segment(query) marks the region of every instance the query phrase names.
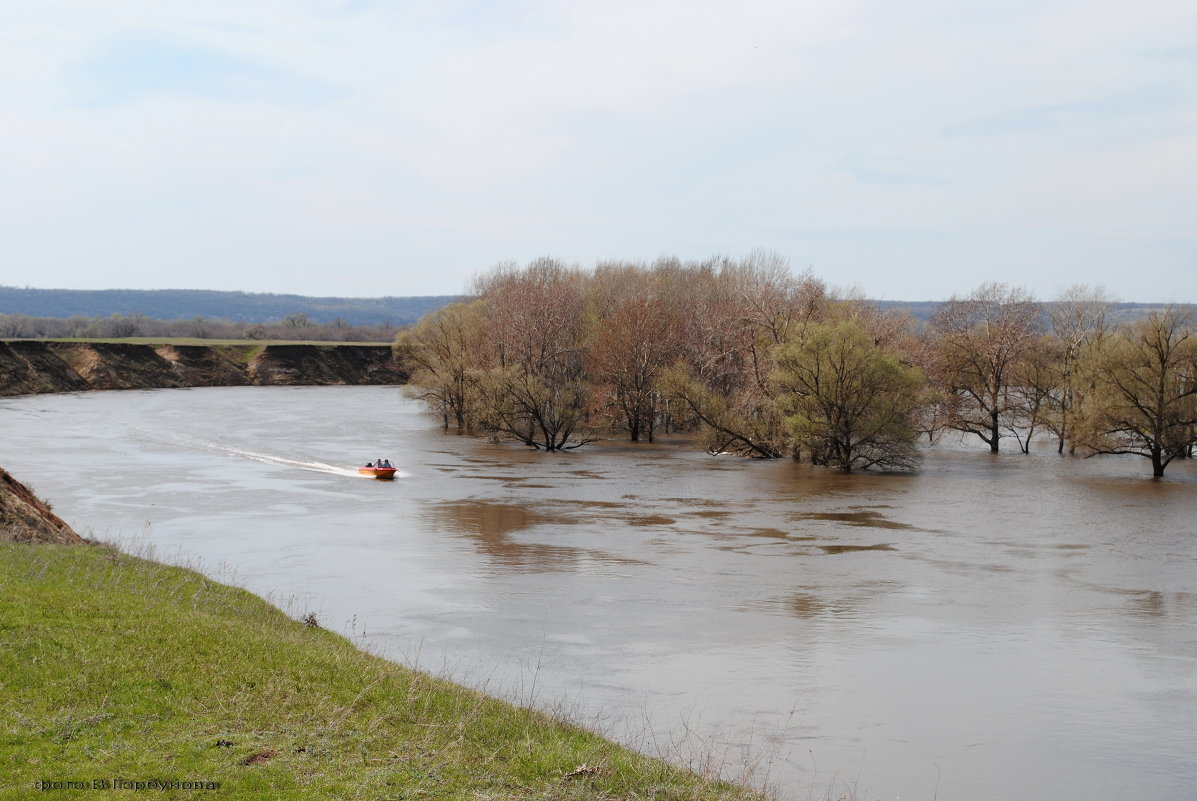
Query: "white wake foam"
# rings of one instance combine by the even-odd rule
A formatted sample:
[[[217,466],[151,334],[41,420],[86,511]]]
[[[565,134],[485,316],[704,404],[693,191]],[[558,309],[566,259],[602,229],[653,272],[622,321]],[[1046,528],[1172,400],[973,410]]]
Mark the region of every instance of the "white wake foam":
[[[315,460],[294,458],[240,448],[213,441],[198,438],[172,431],[167,437],[155,436],[143,430],[150,438],[169,444],[216,454],[251,460],[261,463],[347,477],[361,477],[356,467],[347,467],[334,465]],[[395,477],[406,477],[410,475],[399,469]]]

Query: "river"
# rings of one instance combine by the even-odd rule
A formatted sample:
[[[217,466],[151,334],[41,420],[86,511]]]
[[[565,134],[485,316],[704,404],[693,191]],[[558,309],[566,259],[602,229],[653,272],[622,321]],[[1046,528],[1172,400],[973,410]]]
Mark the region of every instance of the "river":
[[[717,763],[730,776],[750,769],[784,798],[955,799],[1002,801],[1015,798],[1168,799],[1191,797],[1197,784],[1197,468],[1174,462],[1163,481],[1151,480],[1146,460],[1134,457],[1063,458],[1052,453],[991,455],[968,443],[935,447],[915,475],[837,474],[795,463],[710,456],[681,444],[598,443],[570,453],[545,454],[441,432],[434,417],[389,387],[255,387],[46,395],[0,400],[0,462],[82,533],[193,566],[269,598],[299,617],[307,612],[378,653],[516,700],[557,710],[640,749],[699,767]],[[358,478],[352,466],[383,456],[401,468],[394,483]]]

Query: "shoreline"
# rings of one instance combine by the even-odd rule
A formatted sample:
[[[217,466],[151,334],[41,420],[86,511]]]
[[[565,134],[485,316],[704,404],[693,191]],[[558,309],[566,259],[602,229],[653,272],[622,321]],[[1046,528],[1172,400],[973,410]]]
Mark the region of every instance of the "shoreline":
[[[275,342],[191,344],[159,342],[24,340],[0,340],[0,397],[105,390],[262,385],[385,385],[406,383],[408,374],[395,359],[389,344],[339,343],[281,343]]]
[[[24,484],[0,469],[0,687],[0,799],[28,797],[28,791],[66,793],[75,798],[101,789],[124,797],[149,790],[173,798],[356,798],[461,797],[505,799],[647,797],[712,801],[766,801],[760,793],[635,752],[569,721],[497,698],[370,653],[338,633],[322,628],[313,613],[295,620],[277,606],[247,590],[216,581],[195,570],[124,552],[115,544],[82,539]]]
[[[0,544],[0,583],[7,587],[0,606],[8,623],[0,658],[7,702],[1,720],[7,755],[0,762],[0,798],[21,798],[40,781],[56,792],[107,790],[122,795],[153,789],[172,798],[286,798],[397,797],[718,799],[761,801],[757,792],[694,773],[641,754],[543,712],[517,706],[370,654],[308,617],[297,621],[251,592],[216,582],[194,571],[128,555],[109,545],[4,544]]]

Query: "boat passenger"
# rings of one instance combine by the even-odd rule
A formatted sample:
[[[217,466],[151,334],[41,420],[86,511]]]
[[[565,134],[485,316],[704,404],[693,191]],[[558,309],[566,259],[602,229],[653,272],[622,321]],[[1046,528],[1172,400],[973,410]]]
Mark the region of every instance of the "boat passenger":
[[[382,467],[389,469],[393,467],[392,466],[388,459],[383,463]]]
[[[372,468],[374,467],[374,463],[372,462],[366,462],[368,463],[364,466],[368,468]]]

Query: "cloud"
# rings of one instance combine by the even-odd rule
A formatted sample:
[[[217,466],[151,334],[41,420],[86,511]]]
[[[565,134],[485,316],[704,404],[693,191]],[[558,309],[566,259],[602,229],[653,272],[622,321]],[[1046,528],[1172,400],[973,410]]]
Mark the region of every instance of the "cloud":
[[[883,186],[910,186],[921,185],[930,186],[941,185],[945,182],[936,176],[933,170],[926,167],[920,167],[909,160],[875,156],[850,155],[840,159],[839,167],[861,183]]]
[[[319,104],[344,95],[346,90],[319,78],[300,74],[241,54],[235,51],[170,36],[139,34],[115,37],[102,42],[68,68],[65,77],[77,104],[92,108],[116,105],[165,96],[177,96],[226,102],[301,105]]]
[[[1181,101],[1180,93],[1168,86],[1157,85],[1095,98],[1065,103],[1027,107],[981,116],[949,126],[942,131],[945,136],[987,136],[1038,131],[1066,127],[1088,125],[1126,118],[1163,114],[1176,109]]]
[[[572,261],[781,250],[796,264],[836,271],[829,279],[890,296],[969,290],[962,283],[1026,263],[1052,285],[1079,281],[1098,267],[1159,261],[1161,277],[1192,273],[1192,209],[1197,201],[1197,75],[1192,40],[1197,4],[1142,0],[1128,16],[1124,0],[1016,0],[998,5],[942,0],[818,2],[770,0],[353,0],[82,4],[68,0],[14,0],[0,9],[0,233],[10,245],[13,281],[76,284],[96,270],[125,287],[162,284],[164,262],[222,288],[355,294],[459,291],[463,275],[502,260],[553,253]],[[1111,230],[1138,231],[1125,245],[1089,246]],[[925,286],[909,284],[914,267],[926,274]]]

